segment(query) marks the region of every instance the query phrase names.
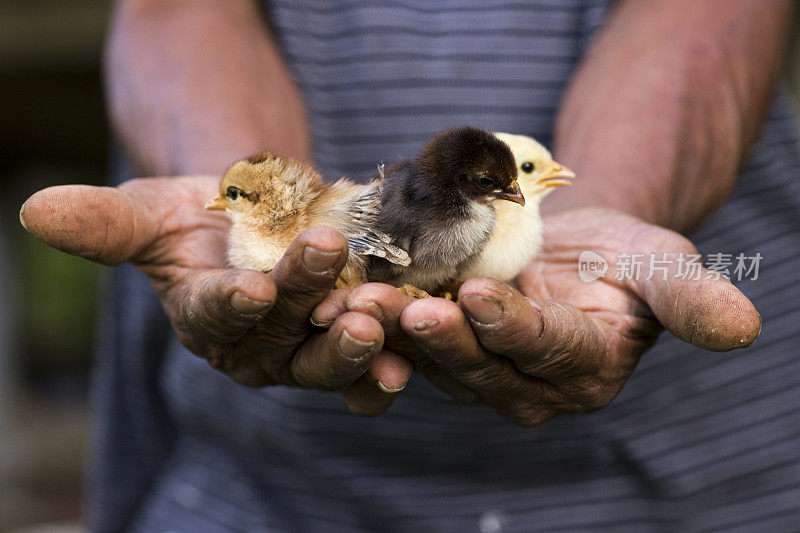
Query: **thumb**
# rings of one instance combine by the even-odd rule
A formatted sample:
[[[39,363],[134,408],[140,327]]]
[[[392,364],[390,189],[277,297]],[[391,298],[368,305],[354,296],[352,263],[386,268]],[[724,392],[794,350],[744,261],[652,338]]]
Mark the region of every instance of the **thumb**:
[[[669,280],[655,277],[635,282],[635,291],[648,305],[661,323],[678,338],[704,349],[715,351],[725,351],[750,346],[758,339],[761,329],[761,318],[755,307],[745,295],[724,277],[704,279],[710,272],[702,267],[700,279],[683,279],[671,270]]]
[[[32,195],[23,205],[20,211],[20,223],[43,242],[61,251],[107,265],[116,265],[135,258],[139,253],[155,240],[158,229],[157,217],[143,204],[119,189],[108,187],[99,187],[83,185],[67,185],[47,188]]]

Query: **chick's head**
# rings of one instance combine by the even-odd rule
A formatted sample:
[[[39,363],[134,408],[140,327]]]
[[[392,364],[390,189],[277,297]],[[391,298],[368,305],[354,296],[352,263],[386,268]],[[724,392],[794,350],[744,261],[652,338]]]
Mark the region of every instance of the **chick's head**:
[[[542,145],[534,139],[527,136],[496,132],[495,136],[509,147],[513,154],[518,172],[518,181],[523,193],[529,201],[539,201],[556,187],[571,185],[575,175],[573,171],[553,160],[551,153]]]
[[[319,194],[323,182],[321,177],[312,167],[297,159],[271,152],[264,152],[234,164],[226,171],[220,183],[218,195],[206,204],[205,208],[211,210],[225,210],[236,222],[245,216],[273,219],[284,217],[295,213],[307,206]]]
[[[440,132],[421,152],[419,160],[424,174],[432,177],[442,191],[457,191],[465,199],[486,204],[499,200],[508,200],[524,205],[525,199],[521,192],[517,180],[517,169],[513,155],[508,146],[487,131],[469,126],[465,126]]]

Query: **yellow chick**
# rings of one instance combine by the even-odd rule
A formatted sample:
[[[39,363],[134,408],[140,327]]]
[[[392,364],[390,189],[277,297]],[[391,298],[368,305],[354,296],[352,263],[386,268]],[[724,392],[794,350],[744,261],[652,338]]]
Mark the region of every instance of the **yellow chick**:
[[[534,139],[527,136],[496,132],[495,136],[508,145],[513,153],[518,170],[518,183],[526,201],[524,206],[508,202],[498,202],[495,206],[497,221],[489,241],[480,253],[461,269],[453,289],[468,279],[475,277],[488,277],[507,282],[520,273],[539,251],[542,243],[542,223],[539,208],[540,201],[556,187],[571,185],[575,175],[571,170],[554,161],[549,151]]]
[[[343,178],[332,184],[327,183],[313,167],[300,160],[276,153],[264,152],[248,159],[237,162],[226,171],[221,181],[218,195],[206,203],[205,209],[225,211],[232,220],[228,245],[228,261],[232,267],[269,272],[281,258],[291,242],[306,229],[318,226],[333,227],[347,238],[350,251],[346,265],[337,282],[337,287],[354,287],[366,282],[367,255],[372,255],[384,258],[393,263],[406,266],[410,263],[409,255],[402,249],[391,244],[389,236],[375,229],[375,222],[380,206],[380,181],[361,185]]]

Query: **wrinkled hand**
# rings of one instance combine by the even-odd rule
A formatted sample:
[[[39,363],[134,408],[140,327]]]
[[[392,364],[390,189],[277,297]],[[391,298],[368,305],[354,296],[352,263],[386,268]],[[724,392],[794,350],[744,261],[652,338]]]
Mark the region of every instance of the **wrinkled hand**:
[[[327,296],[346,261],[347,244],[343,236],[330,228],[316,228],[306,231],[294,241],[272,273],[225,269],[225,249],[229,222],[223,214],[203,210],[204,202],[216,192],[219,179],[212,176],[134,179],[116,188],[80,186],[51,187],[32,195],[19,215],[24,226],[41,240],[57,249],[111,266],[129,261],[150,279],[182,345],[240,383],[254,387],[278,384],[330,390],[347,389],[349,406],[360,414],[376,414],[388,408],[396,395],[383,392],[374,385],[378,379],[389,388],[405,383],[411,370],[408,363],[390,354],[381,357],[381,364],[369,369],[382,348],[383,332],[379,322],[362,313],[343,313],[324,332],[310,326],[310,311]]]
[[[313,312],[318,320],[328,320],[342,312],[360,311],[383,323],[386,347],[413,360],[417,369],[442,389],[463,401],[488,403],[499,413],[524,426],[536,426],[561,413],[594,411],[608,404],[622,388],[641,355],[652,345],[663,326],[684,341],[705,349],[721,351],[748,346],[758,338],[761,319],[750,301],[725,279],[684,280],[675,277],[678,262],[673,262],[666,281],[659,271],[648,280],[646,264],[638,279],[618,281],[614,276],[618,253],[680,254],[697,253],[692,243],[678,234],[615,211],[600,209],[575,209],[545,218],[545,245],[539,257],[516,280],[517,288],[489,279],[471,279],[459,291],[458,304],[437,298],[412,301],[384,284],[368,284],[336,299],[328,299]],[[610,266],[605,277],[587,284],[578,278],[578,257],[583,250],[592,250],[603,256]]]

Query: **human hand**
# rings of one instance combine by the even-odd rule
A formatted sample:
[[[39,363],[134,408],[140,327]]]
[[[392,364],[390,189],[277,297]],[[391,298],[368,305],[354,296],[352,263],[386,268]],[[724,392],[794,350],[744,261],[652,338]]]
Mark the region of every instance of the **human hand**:
[[[255,388],[278,384],[328,390],[348,390],[348,404],[356,413],[377,414],[390,406],[396,395],[383,392],[374,385],[377,379],[391,389],[397,381],[403,385],[411,372],[409,363],[390,354],[381,358],[382,363],[371,369],[372,360],[382,351],[383,331],[378,321],[361,313],[344,313],[333,321],[326,332],[312,327],[308,320],[312,309],[328,295],[346,261],[347,244],[343,236],[331,228],[314,228],[298,236],[271,273],[225,269],[225,249],[229,222],[226,216],[203,209],[204,202],[216,192],[219,178],[209,176],[134,179],[116,188],[74,185],[48,188],[33,195],[23,206],[19,216],[24,226],[44,242],[60,250],[104,264],[113,265],[129,261],[151,280],[181,344],[238,382]]]
[[[412,301],[384,284],[366,284],[345,296],[338,307],[327,301],[313,312],[323,321],[341,312],[361,311],[383,323],[386,347],[415,361],[416,367],[443,390],[464,401],[483,402],[522,426],[536,426],[561,413],[594,411],[608,404],[621,390],[641,355],[653,344],[663,326],[679,338],[704,349],[723,351],[750,345],[759,337],[760,317],[748,299],[724,278],[693,281],[676,278],[674,262],[665,281],[660,273],[647,280],[645,268],[638,279],[618,281],[611,274],[588,284],[578,279],[578,257],[583,250],[592,250],[603,256],[614,273],[618,253],[692,254],[696,249],[687,239],[673,232],[608,209],[584,208],[566,211],[545,218],[544,249],[516,281],[517,288],[486,278],[469,279],[460,289],[458,304],[437,297]]]

